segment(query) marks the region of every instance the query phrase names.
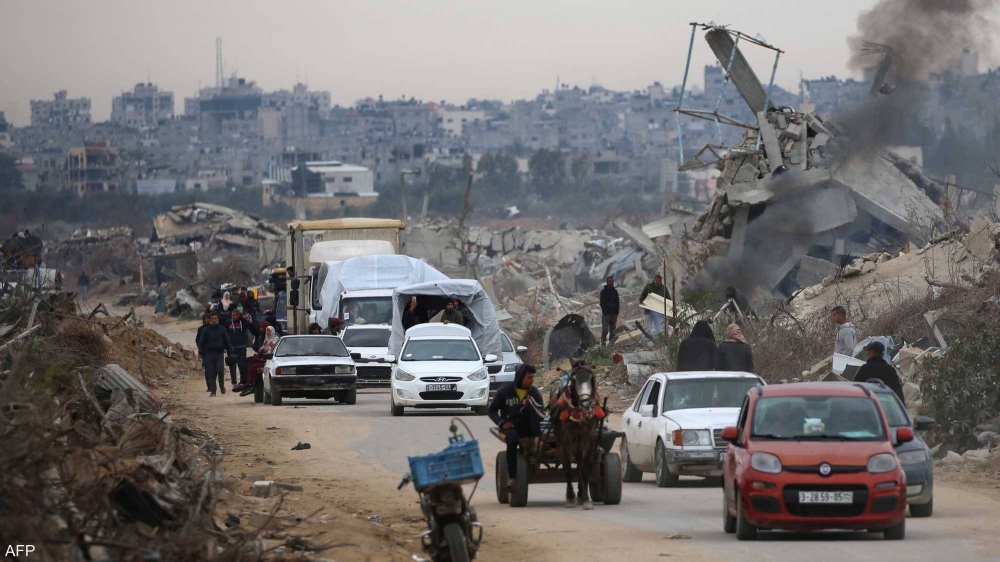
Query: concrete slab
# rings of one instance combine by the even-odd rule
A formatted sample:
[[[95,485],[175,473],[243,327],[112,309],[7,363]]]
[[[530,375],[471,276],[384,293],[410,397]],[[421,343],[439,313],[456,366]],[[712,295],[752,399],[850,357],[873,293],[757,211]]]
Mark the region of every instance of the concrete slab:
[[[737,260],[741,258],[743,253],[746,237],[746,231],[750,208],[748,205],[735,208],[734,224],[730,241],[729,258],[732,260]]]
[[[838,269],[836,265],[828,261],[808,256],[803,256],[800,261],[799,265],[799,269],[796,276],[796,280],[800,286],[807,287],[819,284],[825,278],[836,273]]]
[[[833,186],[824,188],[804,190],[791,196],[771,203],[767,211],[787,212],[788,220],[780,221],[777,225],[778,231],[790,233],[813,234],[828,231],[854,221],[858,215],[857,205],[846,188],[839,186]]]
[[[722,66],[726,68],[732,62],[730,69],[730,78],[754,114],[766,110],[765,103],[767,99],[767,95],[761,82],[740,49],[736,48],[735,57],[733,53],[735,43],[731,35],[725,31],[714,29],[706,33],[705,39]],[[772,108],[774,104],[769,104]]]
[[[764,112],[758,112],[757,115],[760,132],[769,164],[772,171],[783,164],[783,159],[781,149],[776,130],[769,122]]]
[[[619,231],[628,239],[635,244],[642,250],[651,255],[657,255],[657,249],[655,244],[650,237],[645,234],[642,230],[620,220],[616,220],[611,223]]]

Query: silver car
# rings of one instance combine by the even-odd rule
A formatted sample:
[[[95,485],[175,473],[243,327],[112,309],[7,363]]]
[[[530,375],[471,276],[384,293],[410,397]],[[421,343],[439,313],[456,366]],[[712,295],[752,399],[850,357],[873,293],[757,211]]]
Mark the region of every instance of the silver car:
[[[490,399],[495,393],[499,387],[508,382],[512,382],[514,379],[516,366],[523,362],[517,353],[527,352],[526,346],[520,346],[514,347],[506,333],[501,332],[501,345],[502,357],[500,362],[488,366],[488,373],[490,377]]]

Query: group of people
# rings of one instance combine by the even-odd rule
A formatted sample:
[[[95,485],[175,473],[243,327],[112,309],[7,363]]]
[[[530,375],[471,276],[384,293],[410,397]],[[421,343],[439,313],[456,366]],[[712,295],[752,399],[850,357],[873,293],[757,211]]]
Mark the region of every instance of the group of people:
[[[678,372],[712,371],[755,372],[752,350],[747,343],[740,326],[734,323],[728,325],[725,332],[725,340],[717,346],[714,332],[709,323],[703,320],[696,323],[690,335],[681,342],[678,349],[676,368]]]
[[[472,313],[466,305],[457,297],[451,297],[441,314],[441,323],[446,324],[456,324],[471,329],[474,323],[474,319]],[[405,330],[417,325],[427,323],[428,321],[426,310],[419,306],[417,297],[413,296],[410,300],[402,316],[402,323]]]
[[[225,377],[227,364],[233,390],[245,395],[253,392],[255,379],[264,361],[263,356],[272,352],[282,332],[272,313],[261,318],[258,302],[246,287],[241,287],[234,298],[229,292],[225,292],[219,302],[209,305],[203,317],[203,323],[196,335],[196,344],[206,379],[206,390],[213,398],[218,391],[225,395]],[[252,349],[256,353],[248,359],[248,349]]]
[[[886,348],[882,342],[873,340],[863,348],[867,356],[866,363],[860,367],[854,379],[855,382],[866,382],[878,380],[893,391],[906,406],[901,380],[897,371],[886,359]],[[857,343],[856,327],[848,320],[846,309],[842,306],[836,306],[831,311],[831,320],[837,327],[833,353],[853,357]]]

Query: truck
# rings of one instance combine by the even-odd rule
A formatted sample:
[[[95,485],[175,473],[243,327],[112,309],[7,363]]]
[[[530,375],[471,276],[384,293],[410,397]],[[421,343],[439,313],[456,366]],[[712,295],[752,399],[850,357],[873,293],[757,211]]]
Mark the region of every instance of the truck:
[[[319,321],[322,309],[321,292],[323,283],[319,276],[322,264],[332,261],[341,261],[360,256],[399,254],[401,250],[400,234],[405,227],[401,220],[349,217],[345,218],[309,221],[300,220],[289,222],[285,250],[286,268],[294,268],[294,277],[288,280],[287,314],[289,332],[297,334],[306,334],[310,324]]]

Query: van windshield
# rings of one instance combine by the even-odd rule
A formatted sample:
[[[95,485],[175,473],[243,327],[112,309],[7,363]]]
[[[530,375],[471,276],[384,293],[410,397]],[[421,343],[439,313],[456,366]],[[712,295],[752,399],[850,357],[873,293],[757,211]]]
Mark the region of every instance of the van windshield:
[[[346,297],[341,300],[340,315],[346,326],[357,324],[392,324],[392,296],[373,296],[371,297]]]

